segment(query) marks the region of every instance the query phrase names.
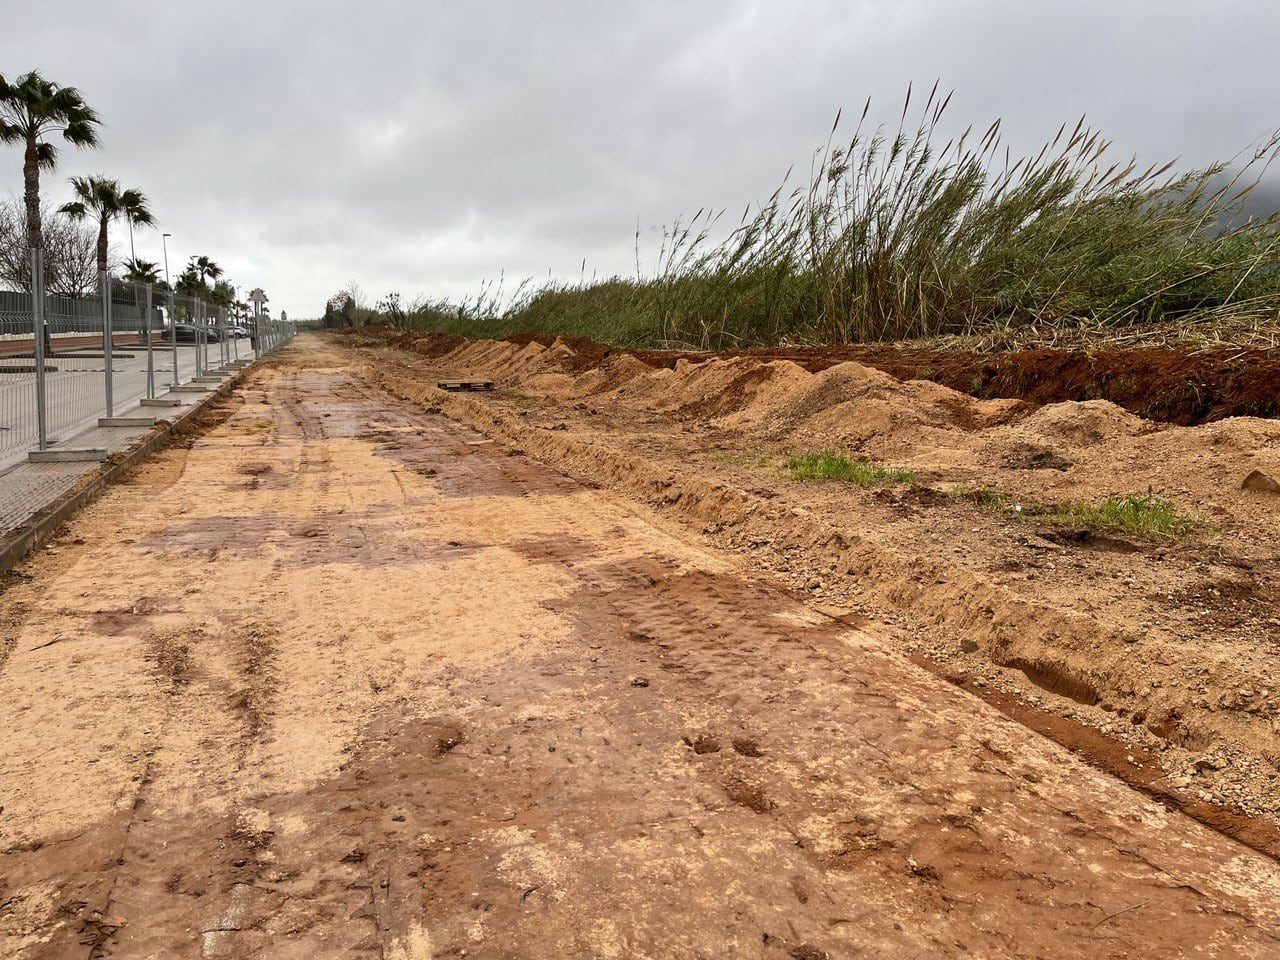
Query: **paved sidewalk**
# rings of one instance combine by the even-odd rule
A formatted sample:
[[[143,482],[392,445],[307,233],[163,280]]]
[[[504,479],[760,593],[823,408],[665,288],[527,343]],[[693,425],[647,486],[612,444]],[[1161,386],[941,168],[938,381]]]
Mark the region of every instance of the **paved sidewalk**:
[[[102,461],[81,461],[33,463],[22,461],[0,472],[0,542],[31,522],[35,517],[73,489],[84,479],[98,472],[104,465]],[[155,427],[100,427],[94,426],[51,446],[51,450],[74,448],[106,449],[108,456],[129,449],[140,439],[154,431]],[[219,385],[211,382],[204,393],[158,393],[159,397],[170,397],[181,401],[180,405],[171,407],[142,407],[136,402],[116,411],[119,417],[154,416],[158,422],[179,420],[209,398]]]

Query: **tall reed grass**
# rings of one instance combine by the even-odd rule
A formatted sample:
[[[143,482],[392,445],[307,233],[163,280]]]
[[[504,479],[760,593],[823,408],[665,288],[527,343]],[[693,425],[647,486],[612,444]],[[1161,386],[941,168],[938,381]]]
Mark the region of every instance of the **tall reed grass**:
[[[1002,142],[999,122],[939,143],[949,100],[935,86],[913,112],[909,89],[895,127],[871,124],[868,100],[850,136],[838,141],[839,115],[826,145],[815,153],[806,184],[792,188],[789,175],[767,200],[726,230],[721,216],[706,210],[663,230],[655,271],[631,278],[523,285],[508,299],[489,288],[464,305],[436,304],[411,320],[420,328],[490,336],[526,331],[582,335],[627,345],[682,345],[709,348],[789,342],[844,342],[904,339],[1076,322],[1122,330],[1160,322],[1275,321],[1280,312],[1280,215],[1245,217],[1247,200],[1280,146],[1278,133],[1241,158],[1179,173],[1172,162],[1150,166],[1110,160],[1110,144],[1081,120],[1032,155],[1014,158]]]

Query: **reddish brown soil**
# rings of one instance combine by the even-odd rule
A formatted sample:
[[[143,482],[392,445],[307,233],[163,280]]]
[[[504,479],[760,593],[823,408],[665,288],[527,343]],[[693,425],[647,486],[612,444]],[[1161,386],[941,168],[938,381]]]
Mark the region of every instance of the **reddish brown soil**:
[[[565,372],[581,364],[568,343],[458,342],[433,360],[398,350],[368,350],[372,375],[399,378],[398,390],[584,477],[671,510],[810,593],[900,625],[902,646],[953,672],[1019,695],[1026,704],[1122,739],[1109,756],[1155,757],[1156,772],[1133,782],[1175,788],[1185,804],[1217,804],[1273,822],[1249,843],[1272,844],[1280,816],[1280,705],[1274,655],[1280,640],[1276,554],[1280,523],[1275,494],[1241,488],[1251,472],[1280,477],[1280,423],[1243,416],[1193,427],[1151,424],[1103,400],[1035,406],[1020,401],[975,399],[930,381],[902,380],[851,361],[813,373],[793,362],[740,357],[655,367],[627,354],[612,355],[578,375]],[[1155,492],[1200,521],[1190,532],[1172,541],[1052,520],[1044,506],[1127,493]],[[835,448],[914,472],[915,482],[866,489],[843,483],[796,483],[783,468],[790,452]],[[430,386],[437,376],[492,377],[501,389],[482,399],[442,394]],[[1073,734],[1062,740],[1092,759],[1091,749]]]
[[[792,361],[813,373],[851,360],[875,368],[902,380],[928,379],[980,399],[1021,399],[1037,405],[1068,401],[1106,400],[1150,420],[1190,426],[1236,416],[1277,417],[1280,413],[1280,351],[1254,348],[1201,349],[1150,347],[1093,350],[1045,348],[1000,352],[928,349],[894,344],[759,348],[706,352],[623,350],[583,338],[559,337],[575,351],[565,364],[565,372],[576,374],[600,365],[609,356],[625,352],[654,367],[673,367],[681,358],[696,362],[734,357]],[[395,338],[395,345],[431,358],[444,355],[465,341],[463,337],[429,334],[410,334]],[[558,338],[543,334],[522,334],[506,338],[507,343],[552,345]],[[386,336],[379,328],[367,328],[359,333]]]

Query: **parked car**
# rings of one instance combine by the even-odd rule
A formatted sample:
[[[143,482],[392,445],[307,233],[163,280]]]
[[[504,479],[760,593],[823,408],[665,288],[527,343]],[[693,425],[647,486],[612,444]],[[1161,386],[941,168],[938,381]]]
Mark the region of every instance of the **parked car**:
[[[177,324],[160,332],[159,338],[167,341],[176,335],[177,343],[216,342],[221,341],[221,334],[218,329],[211,327],[199,327],[189,324]]]

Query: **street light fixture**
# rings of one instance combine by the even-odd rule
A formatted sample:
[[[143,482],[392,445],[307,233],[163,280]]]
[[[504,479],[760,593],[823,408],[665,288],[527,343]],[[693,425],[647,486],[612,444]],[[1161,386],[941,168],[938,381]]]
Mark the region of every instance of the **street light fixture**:
[[[165,232],[162,236],[162,244],[166,286],[167,288],[168,307],[166,314],[170,334],[173,366],[171,387],[179,386],[177,331],[175,312],[175,301],[173,288],[171,284],[167,256],[167,239],[173,234]]]
[[[162,233],[162,244],[165,274],[166,285],[169,285],[169,271],[167,259],[167,246],[166,239],[173,235],[170,233]]]

